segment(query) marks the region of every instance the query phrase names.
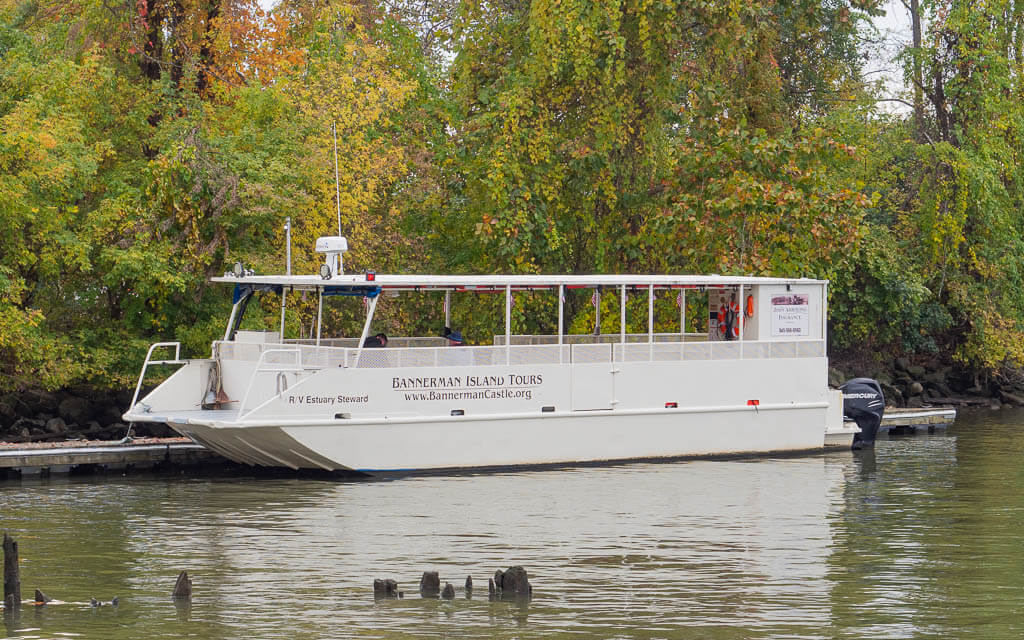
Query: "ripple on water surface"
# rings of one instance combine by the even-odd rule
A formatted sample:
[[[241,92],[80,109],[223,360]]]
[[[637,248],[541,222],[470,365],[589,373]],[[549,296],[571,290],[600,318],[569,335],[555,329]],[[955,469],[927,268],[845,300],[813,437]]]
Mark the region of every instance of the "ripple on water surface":
[[[875,451],[760,460],[700,461],[354,482],[268,478],[94,478],[0,483],[0,514],[21,544],[23,584],[72,603],[4,617],[8,636],[113,638],[378,637],[809,638],[1019,636],[1022,501],[1019,414],[964,418],[946,434],[880,440]],[[527,566],[536,594],[530,603],[487,601],[487,577],[511,564]],[[416,590],[421,572],[430,568],[461,589],[453,602],[420,598]],[[167,597],[177,573],[186,568],[194,578],[196,595],[190,606],[175,607]],[[408,598],[374,602],[372,579],[394,577]],[[119,594],[121,606],[88,607],[89,597],[107,600]],[[476,588],[469,598],[460,586],[472,574]]]

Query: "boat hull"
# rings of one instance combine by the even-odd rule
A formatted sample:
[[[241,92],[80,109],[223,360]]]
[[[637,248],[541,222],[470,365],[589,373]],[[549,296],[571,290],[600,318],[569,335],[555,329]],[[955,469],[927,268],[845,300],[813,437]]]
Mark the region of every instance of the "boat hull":
[[[237,424],[188,419],[186,424],[171,422],[171,427],[231,459],[255,465],[378,473],[623,461],[645,459],[788,453],[821,450],[827,402],[762,407],[712,407],[685,410],[607,411],[537,415],[459,416],[451,418],[316,422],[308,424]]]

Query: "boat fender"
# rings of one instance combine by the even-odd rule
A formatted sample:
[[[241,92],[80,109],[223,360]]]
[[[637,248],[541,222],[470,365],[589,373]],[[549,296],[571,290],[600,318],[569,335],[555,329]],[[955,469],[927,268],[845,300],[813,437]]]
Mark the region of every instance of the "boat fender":
[[[746,299],[745,306],[745,314],[747,318],[752,318],[754,315],[754,299],[753,295],[748,295]]]

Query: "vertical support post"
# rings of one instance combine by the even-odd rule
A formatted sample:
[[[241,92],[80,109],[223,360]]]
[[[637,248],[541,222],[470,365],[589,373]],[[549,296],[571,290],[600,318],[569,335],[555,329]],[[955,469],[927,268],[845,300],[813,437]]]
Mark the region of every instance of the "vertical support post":
[[[823,347],[823,356],[827,351],[827,285],[823,284],[819,285],[821,300],[821,340]]]
[[[648,325],[649,361],[653,361],[653,351],[654,319],[654,284],[648,284]]]
[[[506,285],[505,290],[505,333],[506,355],[506,364],[510,363],[511,328],[511,285]]]
[[[19,565],[18,546],[16,541],[5,530],[3,538],[3,552],[4,560],[3,565],[4,601],[6,610],[11,611],[20,609],[21,599]]]
[[[228,321],[223,340],[226,341],[230,339],[231,330],[234,325],[235,318],[236,318],[241,300],[233,305],[231,314]]]
[[[280,340],[282,344],[284,343],[285,333],[286,305],[287,289],[282,285],[281,300],[281,309],[280,332]]]
[[[444,308],[444,313],[445,317],[444,324],[445,327],[451,327],[450,313],[451,315],[451,293],[450,289],[445,291]]]
[[[323,290],[321,287],[318,287],[318,308],[317,321],[316,346],[320,346],[321,339],[322,321]]]
[[[626,321],[626,285],[620,285],[620,342],[625,345]]]
[[[654,324],[654,285],[649,283],[648,290],[648,334],[649,342],[653,342]]]
[[[558,335],[559,364],[563,364],[563,348],[564,314],[564,285],[559,284],[557,292],[558,298],[558,325],[557,329]]]
[[[744,345],[743,345],[745,329],[745,305],[744,292],[745,288],[743,284],[739,284],[739,291],[738,303],[739,307],[739,320],[740,324],[739,339],[740,343],[739,348],[739,358],[743,360]]]
[[[375,309],[380,296],[379,294],[371,298],[365,323],[360,336],[353,367],[358,367],[361,354],[363,350],[363,345],[368,335],[372,322],[375,313]]]
[[[679,297],[680,307],[680,331],[681,337],[680,342],[685,341],[686,305],[686,289],[680,289]]]
[[[601,285],[597,285],[595,289],[594,298],[596,302],[595,309],[595,322],[594,335],[601,335]]]

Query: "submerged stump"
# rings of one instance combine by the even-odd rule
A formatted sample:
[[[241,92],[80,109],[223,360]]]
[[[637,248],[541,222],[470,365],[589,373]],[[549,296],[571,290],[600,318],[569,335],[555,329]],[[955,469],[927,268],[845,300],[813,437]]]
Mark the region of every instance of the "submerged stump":
[[[172,598],[176,600],[186,600],[191,598],[192,594],[192,582],[186,571],[182,571],[177,578],[172,594]]]
[[[428,571],[423,573],[420,584],[420,590],[421,596],[428,597],[437,597],[440,591],[440,586],[439,573],[436,571]]]
[[[499,570],[495,572],[495,576],[493,580],[495,589],[502,598],[528,598],[532,596],[532,586],[529,582],[526,570],[521,566],[512,566],[503,572]]]
[[[399,596],[397,580],[389,579],[374,579],[373,585],[375,598],[396,598]]]

